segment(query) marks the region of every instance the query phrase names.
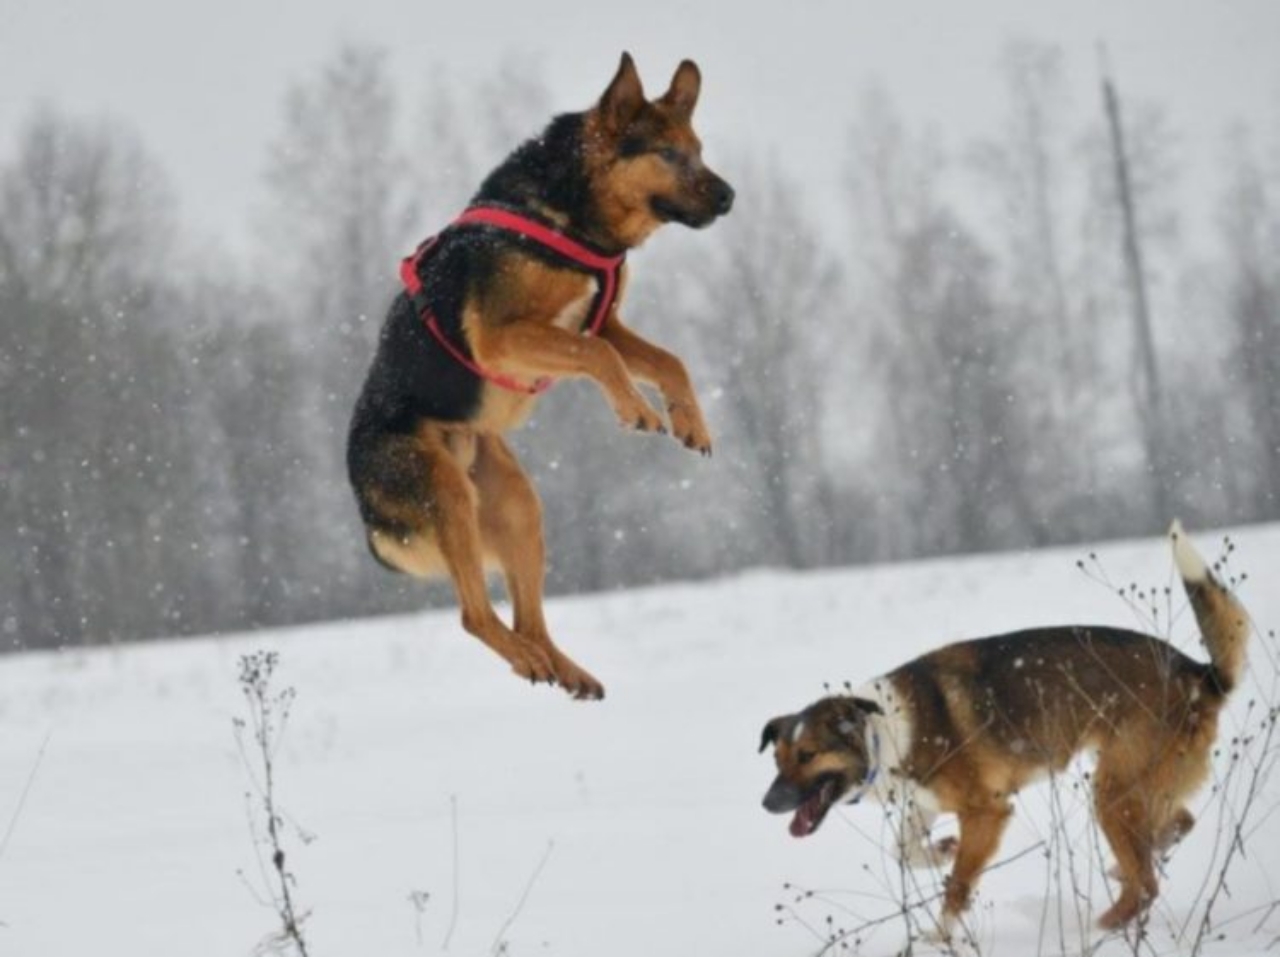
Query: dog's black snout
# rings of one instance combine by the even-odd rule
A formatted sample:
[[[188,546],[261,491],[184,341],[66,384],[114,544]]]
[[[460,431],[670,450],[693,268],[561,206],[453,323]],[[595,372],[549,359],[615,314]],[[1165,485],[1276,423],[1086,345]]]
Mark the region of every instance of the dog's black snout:
[[[726,182],[720,179],[714,187],[712,197],[717,215],[723,215],[729,212],[733,205],[735,197],[735,190]]]
[[[764,808],[771,813],[784,813],[795,809],[802,801],[802,795],[798,787],[779,776],[771,785],[762,802]]]

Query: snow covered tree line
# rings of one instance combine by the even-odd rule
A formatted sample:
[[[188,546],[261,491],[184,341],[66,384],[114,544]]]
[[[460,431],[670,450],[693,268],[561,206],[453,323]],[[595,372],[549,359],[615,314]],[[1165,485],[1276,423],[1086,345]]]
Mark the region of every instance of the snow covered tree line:
[[[1223,142],[1216,253],[1198,261],[1180,243],[1171,133],[1155,106],[1126,104],[1126,136],[1165,396],[1150,409],[1128,316],[1117,196],[1101,103],[1069,103],[1059,50],[1019,41],[1003,53],[1009,113],[991,136],[954,151],[905,123],[883,91],[850,96],[845,192],[822,207],[781,160],[766,161],[711,143],[742,201],[708,234],[665,232],[639,254],[625,312],[638,327],[686,357],[715,432],[716,457],[705,463],[668,442],[621,433],[589,385],[560,385],[514,439],[545,500],[552,590],[568,591],[709,575],[760,563],[801,567],[1150,533],[1168,520],[1152,504],[1165,501],[1195,525],[1280,517],[1280,162],[1266,160],[1244,131]],[[349,45],[290,93],[266,165],[267,204],[258,211],[259,251],[244,268],[184,237],[164,174],[133,131],[38,108],[10,156],[0,158],[0,604],[0,638],[5,648],[107,642],[406,610],[424,603],[422,586],[379,570],[367,555],[342,465],[346,424],[405,251],[460,209],[485,171],[553,112],[536,63],[509,61],[478,89],[453,89],[437,78],[417,105],[393,86],[379,50]],[[1151,463],[1142,429],[1159,425],[1168,462]]]

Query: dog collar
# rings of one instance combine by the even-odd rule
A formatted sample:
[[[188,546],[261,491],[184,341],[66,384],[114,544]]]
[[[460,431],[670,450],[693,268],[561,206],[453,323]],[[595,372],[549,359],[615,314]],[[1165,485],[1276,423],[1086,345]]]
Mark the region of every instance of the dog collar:
[[[845,803],[850,804],[858,804],[874,785],[880,771],[880,742],[878,731],[872,728],[872,764],[867,776],[854,793]]]
[[[590,320],[582,334],[593,335],[598,333],[617,297],[620,270],[625,260],[625,253],[614,256],[604,255],[538,221],[508,210],[487,206],[475,206],[467,209],[445,229],[474,226],[487,226],[514,233],[545,247],[580,268],[596,274],[599,285]],[[555,382],[545,376],[527,384],[480,365],[463,345],[451,341],[442,328],[427,301],[420,275],[420,266],[436,249],[443,232],[424,241],[413,254],[401,260],[400,276],[405,289],[431,335],[457,361],[475,375],[508,390],[533,395],[543,393]]]

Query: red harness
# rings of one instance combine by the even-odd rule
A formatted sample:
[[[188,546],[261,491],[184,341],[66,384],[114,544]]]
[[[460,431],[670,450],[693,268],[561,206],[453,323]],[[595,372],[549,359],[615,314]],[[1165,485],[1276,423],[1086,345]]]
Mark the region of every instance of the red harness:
[[[471,207],[463,212],[447,229],[464,226],[490,226],[518,234],[534,241],[586,270],[597,274],[599,286],[591,319],[582,334],[597,334],[617,296],[620,270],[626,254],[611,257],[599,254],[545,225],[515,213],[492,207]],[[548,377],[539,378],[531,386],[480,365],[460,346],[447,337],[426,301],[418,267],[435,250],[442,233],[424,241],[413,254],[401,260],[400,275],[403,283],[430,333],[451,356],[475,375],[508,390],[535,395],[546,391],[555,381]]]

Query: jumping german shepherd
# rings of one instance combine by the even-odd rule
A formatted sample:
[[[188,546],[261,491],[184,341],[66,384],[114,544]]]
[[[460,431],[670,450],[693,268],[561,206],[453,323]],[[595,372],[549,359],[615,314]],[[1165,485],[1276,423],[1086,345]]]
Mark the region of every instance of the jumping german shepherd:
[[[1081,750],[1097,749],[1093,796],[1100,826],[1115,856],[1120,895],[1099,920],[1102,928],[1117,929],[1142,914],[1157,894],[1156,859],[1191,829],[1195,820],[1184,804],[1208,777],[1219,712],[1243,671],[1249,626],[1245,608],[1217,581],[1176,522],[1171,531],[1174,557],[1211,662],[1197,662],[1156,637],[1110,627],[1072,626],[1040,629],[948,645],[908,663],[845,696],[823,698],[799,713],[773,718],[763,728],[760,750],[773,743],[778,775],[763,800],[768,812],[795,812],[789,831],[798,838],[813,833],[836,802],[872,797],[903,809],[897,854],[910,867],[937,865],[953,858],[939,931],[945,939],[969,903],[977,878],[995,851],[1012,810],[1010,799],[1021,787],[1053,770],[1061,770]],[[939,813],[957,814],[959,838],[932,842],[929,829]]]
[[[624,427],[666,433],[667,425],[632,380],[654,385],[663,396],[673,436],[689,448],[709,455],[712,441],[685,367],[677,357],[643,339],[623,324],[617,307],[627,280],[622,258],[667,221],[702,228],[732,208],[732,187],[705,165],[691,122],[702,79],[692,61],[681,62],[664,96],[648,101],[631,57],[624,53],[617,73],[594,108],[554,118],[542,134],[521,146],[487,177],[464,215],[410,258],[401,272],[407,289],[391,304],[376,356],[354,412],[348,440],[348,469],[373,555],[390,569],[421,577],[448,572],[459,598],[463,627],[508,661],[516,673],[535,682],[557,682],[577,698],[601,698],[603,685],[554,646],[543,616],[544,551],[540,500],[502,436],[530,416],[538,393],[555,378],[587,377],[598,385]],[[513,628],[499,619],[488,597],[483,573],[487,563],[501,568],[514,609]]]

